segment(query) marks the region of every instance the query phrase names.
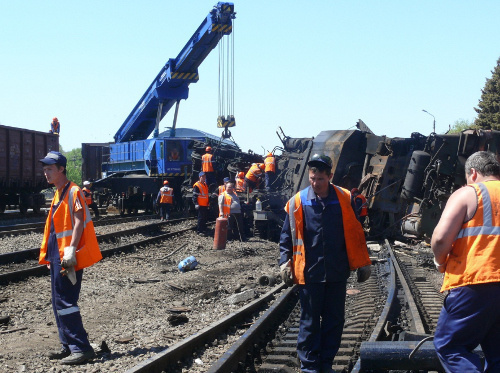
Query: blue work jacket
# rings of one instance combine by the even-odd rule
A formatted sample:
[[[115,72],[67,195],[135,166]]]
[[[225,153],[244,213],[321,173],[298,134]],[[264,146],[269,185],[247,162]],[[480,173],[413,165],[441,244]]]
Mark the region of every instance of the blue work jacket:
[[[349,277],[350,271],[344,236],[343,223],[341,208],[334,187],[330,184],[328,196],[324,199],[317,197],[310,186],[301,191],[307,197],[303,199],[304,233],[305,259],[304,279],[306,283],[313,283],[343,281]],[[287,214],[280,237],[280,265],[292,257],[293,246],[291,236],[289,218]]]

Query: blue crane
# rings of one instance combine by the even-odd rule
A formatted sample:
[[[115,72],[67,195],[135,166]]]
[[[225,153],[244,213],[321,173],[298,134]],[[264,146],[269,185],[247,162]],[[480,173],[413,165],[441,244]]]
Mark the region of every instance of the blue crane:
[[[154,137],[158,136],[159,123],[176,102],[173,131],[175,130],[178,106],[181,99],[188,99],[189,84],[198,82],[198,67],[215,47],[224,35],[229,35],[232,31],[232,21],[235,17],[234,4],[220,1],[208,15],[192,36],[176,58],[169,59],[114,136],[115,143],[120,143],[147,139],[154,130]]]

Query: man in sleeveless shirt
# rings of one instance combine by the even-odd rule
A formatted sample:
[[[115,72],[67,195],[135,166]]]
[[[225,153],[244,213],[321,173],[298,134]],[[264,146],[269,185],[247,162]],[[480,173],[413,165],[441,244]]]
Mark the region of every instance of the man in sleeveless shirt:
[[[465,164],[467,186],[459,189],[452,194],[448,200],[439,222],[434,231],[431,242],[436,268],[445,275],[441,291],[448,291],[438,322],[434,340],[436,351],[446,372],[500,372],[500,165],[494,153],[483,151],[475,153],[468,158]],[[472,351],[480,344],[485,357],[485,366],[483,367],[480,358]]]

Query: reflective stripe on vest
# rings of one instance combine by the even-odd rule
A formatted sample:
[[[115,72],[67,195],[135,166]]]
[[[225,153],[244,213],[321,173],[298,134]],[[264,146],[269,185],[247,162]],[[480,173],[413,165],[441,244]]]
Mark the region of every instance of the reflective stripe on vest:
[[[223,203],[222,208],[223,206],[222,213],[222,217],[223,217],[227,218],[230,214],[230,210],[232,202],[232,197],[225,192],[224,193]]]
[[[493,282],[500,282],[500,238],[500,218],[499,214],[500,198],[500,181],[490,181],[485,183],[470,184],[469,187],[473,187],[477,196],[477,209],[472,219],[463,224],[455,240],[446,265],[445,275],[441,291],[468,285]]]
[[[207,153],[202,156],[202,171],[205,172],[214,172],[214,170],[212,164],[212,154]]]
[[[262,174],[262,172],[259,167],[258,164],[253,164],[247,173],[245,177],[250,180],[254,182],[258,182],[260,174],[261,176]]]
[[[273,157],[266,157],[266,158],[264,162],[265,166],[265,172],[275,172],[275,158]]]
[[[82,190],[84,194],[85,198],[85,200],[87,204],[88,205],[92,204],[92,192],[88,189],[85,186]]]
[[[76,255],[77,263],[74,270],[79,270],[90,266],[102,259],[102,256],[97,241],[93,224],[88,207],[84,200],[81,192],[76,184],[71,183],[69,187],[68,191],[61,201],[58,208],[52,213],[55,203],[55,197],[53,198],[49,214],[46,222],[43,239],[40,251],[39,264],[48,264],[46,257],[50,232],[51,216],[53,221],[60,257],[64,256],[64,248],[71,245],[74,226],[74,206],[78,198],[83,210],[83,231],[80,239],[77,245]]]
[[[368,254],[364,232],[352,209],[350,193],[346,190],[335,185],[333,185],[341,207],[344,230],[344,236],[349,264],[351,270],[370,265],[371,261]],[[304,205],[312,205],[311,201],[307,201],[307,193],[309,188],[305,188],[289,200],[285,208],[289,218],[293,249],[292,262],[292,268],[294,275],[294,282],[300,284],[305,284],[304,270],[305,268],[305,248],[303,239],[304,237],[304,216],[301,203],[305,202]]]
[[[208,190],[208,186],[204,183],[203,184],[199,181],[194,184],[194,186],[197,186],[200,192],[197,196],[197,201],[199,206],[208,206],[209,204]]]
[[[165,203],[172,204],[173,202],[173,189],[168,187],[162,187],[160,190],[161,197],[160,198],[160,203]]]

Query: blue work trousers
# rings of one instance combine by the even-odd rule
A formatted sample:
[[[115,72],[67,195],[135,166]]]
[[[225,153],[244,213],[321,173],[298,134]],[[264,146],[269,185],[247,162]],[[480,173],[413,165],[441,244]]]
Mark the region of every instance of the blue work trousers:
[[[169,220],[170,216],[171,204],[169,203],[160,203],[160,215],[161,219],[164,219]]]
[[[452,289],[445,299],[438,323],[434,338],[434,344],[439,358],[446,372],[500,372],[500,282],[465,286]],[[479,356],[472,352],[479,344],[485,356],[485,365],[484,370]]]
[[[197,232],[200,233],[206,233],[206,229],[208,217],[208,206],[202,206],[200,205],[198,209],[198,217]]]
[[[265,172],[265,189],[268,191],[270,191],[272,187],[272,183],[274,182],[275,176],[275,172]]]
[[[333,282],[311,283],[303,285],[299,285],[299,293],[301,308],[301,314],[298,339],[297,342],[297,351],[301,364],[302,371],[308,373],[316,373],[329,370],[332,366],[333,360],[340,347],[341,339],[344,323],[346,288],[346,281]]]

